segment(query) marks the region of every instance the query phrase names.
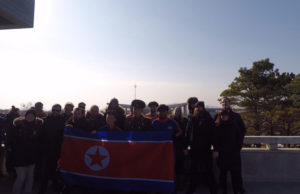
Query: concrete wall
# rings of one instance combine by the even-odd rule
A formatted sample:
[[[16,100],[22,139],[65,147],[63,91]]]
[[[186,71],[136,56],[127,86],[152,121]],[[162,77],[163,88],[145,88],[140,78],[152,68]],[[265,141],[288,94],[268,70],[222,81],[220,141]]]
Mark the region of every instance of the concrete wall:
[[[273,143],[273,147],[269,145],[269,149],[246,148],[242,150],[242,165],[243,175],[244,181],[253,182],[300,182],[300,149],[276,148]],[[257,143],[280,142],[284,143],[289,142],[292,144],[300,143],[299,137],[259,137],[255,137]],[[253,138],[249,137],[244,139],[246,143],[253,142]],[[260,138],[260,140],[256,139]]]
[[[13,24],[5,25],[6,24],[0,25],[0,29],[21,28],[26,28],[33,27],[34,23],[34,8],[35,0],[0,0],[0,17],[11,22]]]

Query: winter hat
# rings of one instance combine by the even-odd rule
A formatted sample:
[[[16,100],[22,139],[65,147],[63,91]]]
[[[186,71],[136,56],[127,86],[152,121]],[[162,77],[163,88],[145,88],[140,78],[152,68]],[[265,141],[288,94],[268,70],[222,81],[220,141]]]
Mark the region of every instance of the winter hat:
[[[34,109],[30,109],[26,111],[25,116],[29,115],[27,114],[33,114],[36,118],[36,111]]]

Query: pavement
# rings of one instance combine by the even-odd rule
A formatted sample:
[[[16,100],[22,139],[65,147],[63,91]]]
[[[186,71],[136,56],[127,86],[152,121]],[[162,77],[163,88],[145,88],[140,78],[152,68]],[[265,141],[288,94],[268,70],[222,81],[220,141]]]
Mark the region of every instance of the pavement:
[[[275,182],[245,182],[244,185],[246,190],[246,194],[300,194],[300,183],[298,182],[275,183],[273,183]],[[0,194],[11,194],[12,187],[14,179],[7,177],[1,177],[0,180]],[[195,194],[209,194],[208,188],[200,187]],[[73,191],[75,192],[71,192],[71,194],[76,194],[81,193],[85,194],[89,192],[84,192]],[[37,187],[35,184],[34,190],[32,194],[37,194]],[[58,192],[50,191],[48,191],[47,194],[58,194]],[[228,187],[229,191],[228,194],[232,193],[231,188],[230,190],[231,185],[229,183]],[[180,191],[176,193],[179,194],[183,194],[186,192],[182,191]],[[101,194],[105,194],[105,192],[101,192]],[[94,193],[100,193],[98,192],[91,192]]]

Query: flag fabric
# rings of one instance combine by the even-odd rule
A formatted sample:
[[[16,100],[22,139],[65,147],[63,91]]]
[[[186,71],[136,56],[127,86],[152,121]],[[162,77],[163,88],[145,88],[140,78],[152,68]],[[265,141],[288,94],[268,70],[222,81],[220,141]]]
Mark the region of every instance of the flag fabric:
[[[95,134],[88,133],[79,129],[69,128],[65,128],[64,139],[59,166],[62,178],[67,184],[72,184],[95,188],[129,191],[164,192],[174,192],[174,153],[172,139],[172,135],[170,131],[139,132],[106,132],[102,131]]]

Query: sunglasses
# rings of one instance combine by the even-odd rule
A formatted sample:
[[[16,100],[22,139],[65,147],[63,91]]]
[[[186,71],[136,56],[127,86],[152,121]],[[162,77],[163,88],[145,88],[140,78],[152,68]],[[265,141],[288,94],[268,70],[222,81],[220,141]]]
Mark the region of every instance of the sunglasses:
[[[57,109],[52,109],[52,112],[61,112],[61,110]]]

